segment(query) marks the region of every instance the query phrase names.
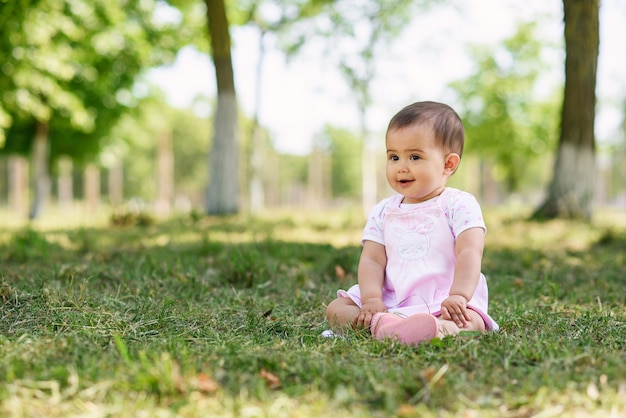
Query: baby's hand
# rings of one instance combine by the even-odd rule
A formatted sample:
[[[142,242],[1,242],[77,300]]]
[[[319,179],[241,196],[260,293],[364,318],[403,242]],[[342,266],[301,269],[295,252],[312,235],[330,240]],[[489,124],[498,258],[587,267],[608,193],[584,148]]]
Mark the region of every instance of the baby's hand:
[[[464,328],[471,319],[467,310],[467,300],[464,296],[458,295],[451,295],[442,302],[441,313],[442,318],[446,320],[450,320],[456,323],[459,328]]]
[[[356,323],[357,327],[368,327],[370,326],[373,315],[379,312],[386,312],[387,309],[383,302],[381,298],[372,298],[364,301],[360,310],[360,312],[356,319]]]

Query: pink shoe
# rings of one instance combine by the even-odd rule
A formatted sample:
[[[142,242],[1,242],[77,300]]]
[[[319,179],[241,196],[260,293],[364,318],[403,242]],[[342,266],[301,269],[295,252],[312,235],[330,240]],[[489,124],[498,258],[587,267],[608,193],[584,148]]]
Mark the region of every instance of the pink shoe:
[[[384,335],[383,331],[389,326],[400,322],[405,318],[393,313],[385,312],[381,312],[374,315],[371,322],[370,329],[373,337],[378,340],[388,337],[387,335]]]
[[[374,316],[371,325],[371,331],[374,338],[378,340],[389,338],[395,338],[404,343],[411,345],[415,345],[421,342],[430,340],[436,337],[438,332],[438,320],[432,315],[424,313],[417,314],[404,318],[391,313],[379,313]]]

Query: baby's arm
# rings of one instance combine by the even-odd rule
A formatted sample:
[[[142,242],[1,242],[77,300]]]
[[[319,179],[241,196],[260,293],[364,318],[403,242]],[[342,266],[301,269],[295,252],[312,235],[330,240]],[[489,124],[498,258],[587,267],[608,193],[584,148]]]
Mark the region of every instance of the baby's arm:
[[[453,283],[450,290],[450,296],[442,302],[442,319],[451,320],[457,324],[460,328],[464,328],[471,319],[467,309],[467,303],[472,297],[480,279],[482,257],[483,253],[485,232],[483,228],[475,227],[466,230],[459,235],[456,240],[455,249],[457,259],[455,265]]]
[[[360,327],[369,327],[372,317],[375,313],[387,311],[382,299],[382,289],[385,272],[385,268],[387,260],[384,246],[373,241],[365,240],[358,267],[358,281],[361,297],[362,305],[360,313],[356,319],[356,325]]]

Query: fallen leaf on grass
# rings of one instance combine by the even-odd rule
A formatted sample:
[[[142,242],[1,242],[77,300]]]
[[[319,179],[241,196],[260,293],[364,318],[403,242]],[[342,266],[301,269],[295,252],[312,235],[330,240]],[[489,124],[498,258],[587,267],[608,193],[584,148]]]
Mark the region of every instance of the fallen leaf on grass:
[[[197,377],[197,388],[200,392],[207,393],[211,393],[215,392],[218,388],[218,384],[214,381],[205,373],[200,373]]]
[[[400,417],[408,417],[415,416],[416,412],[415,413],[415,408],[411,405],[407,404],[403,404],[398,407],[396,414]]]
[[[340,281],[344,280],[346,277],[346,273],[344,269],[339,265],[335,265],[335,273],[337,277]]]
[[[282,386],[281,385],[279,377],[278,377],[270,372],[269,372],[264,369],[263,368],[260,372],[260,376],[263,378],[270,389],[278,389]]]
[[[439,369],[435,369],[434,367],[430,367],[423,371],[423,376],[426,382],[430,385],[434,385],[443,380],[445,374],[448,370],[449,366],[445,364]]]

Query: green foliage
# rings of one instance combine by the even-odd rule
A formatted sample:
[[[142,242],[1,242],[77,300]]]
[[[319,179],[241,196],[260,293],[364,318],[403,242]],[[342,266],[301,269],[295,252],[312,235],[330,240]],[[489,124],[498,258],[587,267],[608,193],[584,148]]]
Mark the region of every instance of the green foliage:
[[[208,159],[207,154],[210,143],[210,133],[212,125],[211,121],[199,116],[188,110],[177,110],[172,113],[172,134],[174,149],[174,164],[176,172],[176,191],[192,196],[205,188],[206,183]]]
[[[366,332],[350,331],[344,338],[324,339],[324,308],[338,289],[355,284],[361,222],[320,214],[319,218],[283,217],[177,219],[145,228],[93,229],[42,232],[30,230],[0,236],[0,255],[3,267],[0,285],[0,412],[5,416],[71,416],[83,413],[86,404],[94,415],[128,417],[141,415],[195,417],[211,412],[218,416],[352,416],[535,416],[541,414],[600,416],[624,413],[624,336],[626,322],[623,271],[626,230],[617,224],[603,227],[560,221],[542,223],[520,222],[512,217],[486,213],[490,225],[483,267],[490,285],[490,312],[502,327],[498,333],[449,337],[416,347],[371,340]],[[26,258],[5,257],[16,246],[46,249]],[[352,245],[337,247],[326,242],[353,234]]]
[[[520,24],[516,34],[499,46],[473,46],[473,53],[477,69],[469,78],[452,83],[452,87],[460,97],[462,105],[460,112],[464,120],[468,141],[466,152],[486,158],[495,165],[496,180],[503,181],[508,192],[515,192],[530,185],[534,186],[541,181],[542,166],[549,151],[554,148],[558,131],[560,93],[540,94],[537,90],[539,76],[545,68],[541,58],[542,44],[536,37],[534,23]]]
[[[132,89],[137,76],[148,67],[172,61],[177,50],[185,40],[184,35],[173,23],[157,22],[154,18],[156,1],[127,0],[123,2],[54,0],[34,3],[7,24],[0,34],[0,42],[9,52],[0,73],[0,84],[3,94],[0,98],[0,110],[11,117],[11,124],[5,124],[6,136],[5,152],[28,152],[33,139],[31,133],[37,120],[50,126],[51,154],[53,159],[61,155],[70,155],[76,160],[94,158],[101,146],[101,140],[124,112],[136,104]],[[11,9],[3,9],[0,13],[4,17]]]
[[[335,198],[356,198],[360,196],[361,192],[361,182],[357,180],[361,178],[361,141],[351,132],[344,129],[327,126],[324,130],[323,135],[329,143],[332,161],[331,163],[332,185],[332,196]]]
[[[156,195],[156,156],[159,139],[164,135],[171,135],[174,158],[175,181],[175,190],[182,195],[189,196],[198,205],[198,195],[206,183],[207,163],[207,150],[209,146],[211,123],[204,118],[197,116],[189,109],[175,109],[168,105],[163,98],[152,92],[148,96],[139,101],[136,108],[122,116],[106,138],[107,146],[103,151],[101,158],[103,165],[120,160],[124,162],[124,191],[126,196],[151,201]]]
[[[288,196],[292,193],[291,189],[295,186],[305,187],[307,182],[308,170],[308,156],[303,156],[286,154],[282,154],[277,156],[280,163],[280,169],[277,174],[279,182],[280,192],[280,196]]]
[[[247,0],[241,0],[237,1],[227,1],[229,16],[229,21],[236,25],[243,25],[250,24],[255,25],[264,31],[271,31],[280,36],[288,36],[288,34],[294,27],[306,25],[308,20],[317,16],[323,13],[328,5],[333,3],[336,0],[275,0],[269,1]]]
[[[608,198],[618,200],[625,198],[624,185],[626,185],[626,165],[622,163],[626,160],[626,98],[621,105],[624,110],[620,126],[620,130],[616,135],[614,140],[607,144],[597,143],[599,149],[600,161],[608,161],[606,165],[601,163],[599,169],[599,176],[604,178],[607,183],[607,190]]]
[[[155,219],[149,214],[145,212],[137,212],[126,211],[122,212],[111,214],[110,222],[112,226],[123,227],[135,226],[144,227],[152,225],[155,223]]]
[[[333,1],[328,9],[326,20],[322,19],[321,34],[328,39],[327,55],[337,62],[339,68],[355,97],[356,104],[363,117],[365,112],[371,104],[371,89],[370,85],[376,75],[376,64],[375,59],[380,49],[385,48],[390,41],[399,35],[409,22],[413,14],[411,8],[416,6],[416,2],[404,0],[391,0],[383,2],[376,0]]]
[[[6,251],[3,258],[10,261],[19,262],[40,261],[46,257],[50,248],[55,246],[49,242],[44,235],[32,229],[25,229],[14,234]]]

